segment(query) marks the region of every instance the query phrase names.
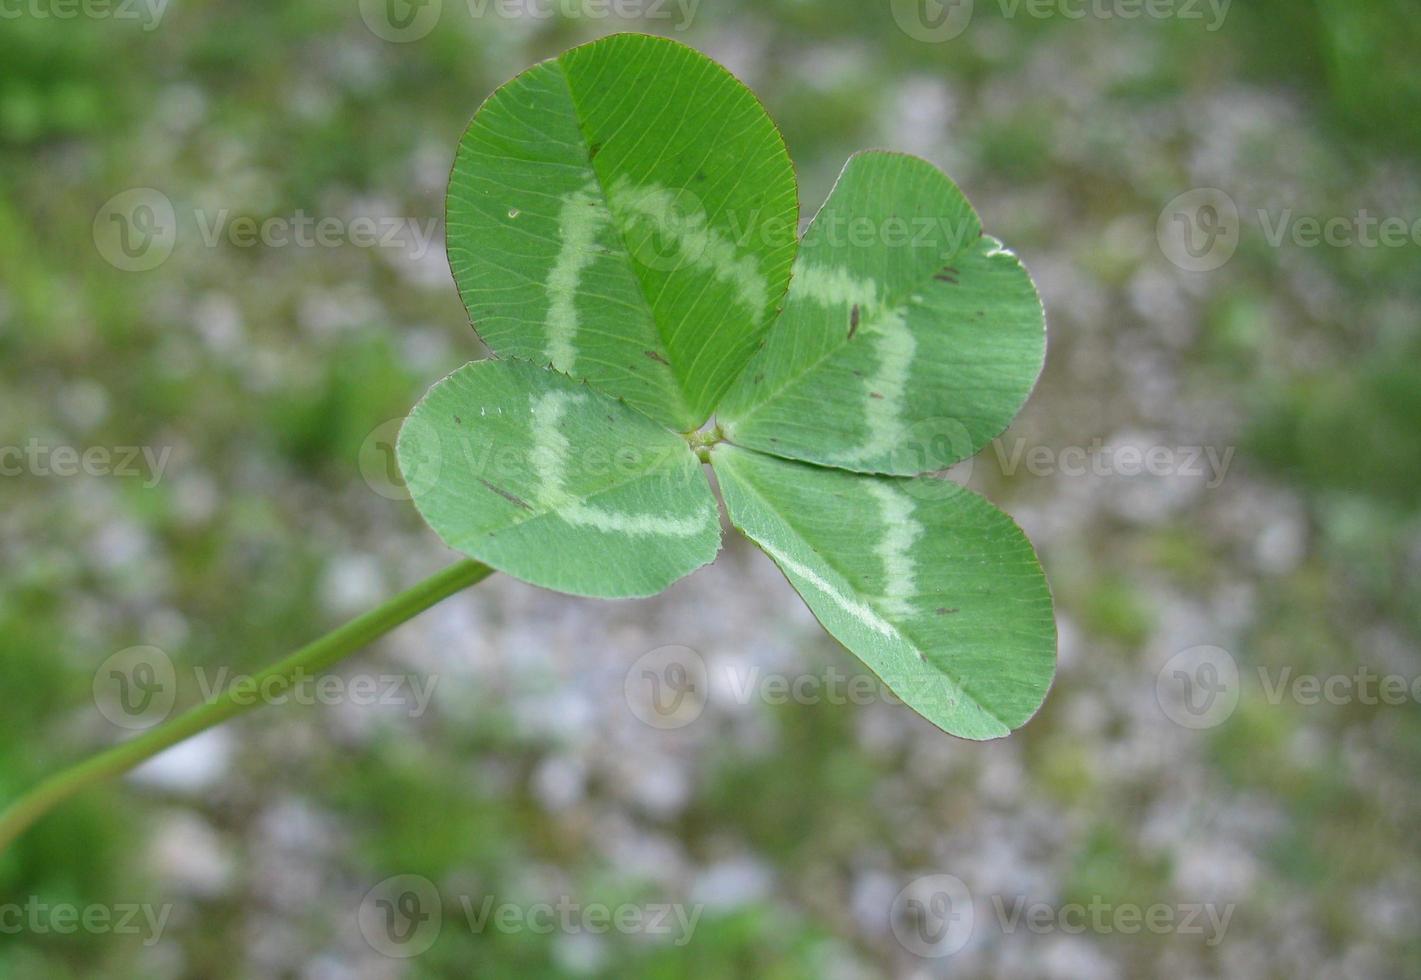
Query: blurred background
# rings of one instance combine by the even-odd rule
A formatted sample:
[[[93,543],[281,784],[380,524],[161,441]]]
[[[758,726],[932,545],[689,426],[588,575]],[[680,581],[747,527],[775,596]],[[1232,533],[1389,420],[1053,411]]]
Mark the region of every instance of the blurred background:
[[[851,680],[864,671],[824,634],[766,558],[734,538],[717,562],[650,601],[573,600],[498,576],[430,611],[338,669],[334,685],[235,721],[63,806],[0,858],[0,976],[17,978],[830,977],[1421,977],[1421,518],[1421,166],[1421,22],[1405,0],[975,0],[528,0],[342,1],[14,0],[0,16],[0,799],[267,663],[450,561],[388,468],[392,427],[430,383],[480,353],[442,256],[442,197],[457,137],[477,105],[502,80],[578,42],[628,28],[677,37],[722,61],[758,92],[786,135],[809,217],[851,151],[873,145],[915,152],[944,167],[1033,272],[1046,302],[1051,346],[1044,378],[1018,422],[970,465],[970,482],[1020,520],[1039,549],[1058,601],[1060,671],[1044,710],[1020,733],[990,745],[958,741]],[[646,667],[684,666],[705,679],[672,714],[648,710]]]

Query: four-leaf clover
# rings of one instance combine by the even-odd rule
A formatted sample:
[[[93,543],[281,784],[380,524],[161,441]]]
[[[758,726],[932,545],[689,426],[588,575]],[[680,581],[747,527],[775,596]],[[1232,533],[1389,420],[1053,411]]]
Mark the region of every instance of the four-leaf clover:
[[[448,193],[447,245],[451,268],[472,320],[496,358],[469,363],[432,387],[400,432],[398,456],[419,512],[450,547],[529,583],[587,597],[650,596],[716,557],[722,536],[718,508],[701,463],[710,462],[732,522],[774,560],[826,629],[864,661],[900,699],[947,732],[978,740],[1006,735],[1038,710],[1055,672],[1055,629],[1050,591],[1031,546],[1013,520],[939,471],[973,455],[1009,424],[1033,388],[1045,355],[1044,315],[1031,279],[1013,254],[982,232],[977,214],[951,180],[923,159],[877,151],[854,155],[801,242],[794,172],[782,138],[752,93],[715,62],[677,42],[640,35],[616,35],[569,51],[507,82],[479,109],[459,145]]]

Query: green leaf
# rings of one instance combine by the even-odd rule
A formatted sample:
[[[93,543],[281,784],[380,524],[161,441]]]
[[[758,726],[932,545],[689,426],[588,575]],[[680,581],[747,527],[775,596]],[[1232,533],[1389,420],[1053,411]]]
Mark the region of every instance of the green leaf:
[[[731,442],[789,458],[862,472],[910,475],[939,470],[970,456],[1005,429],[1025,401],[1042,367],[1045,345],[1043,310],[1031,280],[1015,256],[982,232],[977,214],[954,184],[927,161],[900,154],[870,151],[852,157],[803,241],[783,314],[716,414]]]
[[[712,461],[731,520],[775,561],[827,630],[861,659],[908,705],[947,732],[974,740],[1004,736],[1029,719],[1043,701],[1054,672],[1056,637],[1050,592],[1030,543],[1011,519],[978,496],[950,481],[929,478],[910,480],[859,475],[791,462],[721,443],[712,450]]]
[[[529,583],[573,594],[608,598],[652,595],[715,557],[720,541],[719,513],[698,459],[684,440],[621,403],[559,373],[523,362],[486,360],[467,364],[434,386],[416,406],[399,433],[397,456],[412,498],[423,517],[450,547]]]
[[[797,195],[793,170],[781,137],[753,94],[715,62],[678,42],[624,33],[584,45],[529,70],[496,91],[478,111],[458,146],[446,202],[449,263],[468,310],[485,343],[500,356],[519,356],[581,378],[670,427],[687,432],[704,422],[758,345],[785,293],[796,247]]]

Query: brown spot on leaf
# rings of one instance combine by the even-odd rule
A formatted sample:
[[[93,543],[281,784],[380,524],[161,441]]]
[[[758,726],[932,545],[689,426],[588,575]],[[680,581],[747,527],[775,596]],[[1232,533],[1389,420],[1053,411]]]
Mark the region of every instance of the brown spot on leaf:
[[[851,309],[850,320],[850,326],[847,338],[852,339],[856,332],[860,323],[860,305],[854,304]]]
[[[868,393],[871,398],[880,400],[884,399],[884,395],[878,392],[872,392],[872,391]]]
[[[532,510],[531,506],[525,501],[516,495],[484,479],[480,478],[480,483],[488,489],[502,497],[511,503],[525,510]]]
[[[670,366],[666,358],[657,351],[653,350],[644,350],[644,355],[650,359],[659,363]]]
[[[937,615],[945,615],[958,612],[958,608],[939,607],[935,610]]]

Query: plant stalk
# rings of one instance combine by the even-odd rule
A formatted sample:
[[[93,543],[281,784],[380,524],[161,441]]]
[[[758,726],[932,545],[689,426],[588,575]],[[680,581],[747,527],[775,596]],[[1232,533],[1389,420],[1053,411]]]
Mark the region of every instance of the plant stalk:
[[[387,632],[444,599],[488,577],[494,570],[482,564],[466,560],[455,564],[305,646],[255,676],[240,679],[220,695],[166,723],[47,778],[0,813],[0,853],[4,852],[17,837],[53,807],[93,784],[125,772],[174,745],[262,704],[265,695],[277,696],[289,690],[296,678],[324,671]]]

